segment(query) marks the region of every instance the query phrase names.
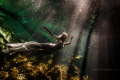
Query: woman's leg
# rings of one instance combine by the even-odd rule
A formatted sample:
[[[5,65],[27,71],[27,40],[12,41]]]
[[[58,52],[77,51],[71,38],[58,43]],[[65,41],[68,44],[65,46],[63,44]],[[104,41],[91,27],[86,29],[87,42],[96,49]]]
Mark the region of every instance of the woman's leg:
[[[24,43],[18,43],[14,44],[6,44],[8,48],[15,48],[22,47]]]
[[[22,53],[27,52],[26,48],[24,47],[21,47],[17,48],[9,48],[10,55],[17,53]]]

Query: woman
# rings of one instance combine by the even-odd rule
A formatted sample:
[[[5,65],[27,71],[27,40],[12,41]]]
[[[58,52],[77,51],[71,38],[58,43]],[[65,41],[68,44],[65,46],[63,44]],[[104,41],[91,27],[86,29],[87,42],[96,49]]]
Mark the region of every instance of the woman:
[[[50,54],[57,50],[59,50],[63,48],[65,44],[66,45],[67,45],[71,44],[73,37],[72,35],[71,38],[70,42],[65,43],[66,38],[67,40],[68,34],[65,32],[64,31],[61,35],[57,36],[56,36],[50,32],[47,28],[47,27],[44,26],[44,29],[46,29],[50,35],[57,39],[57,42],[55,43],[40,43],[32,41],[23,43],[13,44],[7,44],[8,49],[3,50],[4,53],[10,53],[10,55],[17,53],[21,53],[20,52],[24,53],[28,52],[27,53],[37,52],[36,51],[40,52],[44,54]]]

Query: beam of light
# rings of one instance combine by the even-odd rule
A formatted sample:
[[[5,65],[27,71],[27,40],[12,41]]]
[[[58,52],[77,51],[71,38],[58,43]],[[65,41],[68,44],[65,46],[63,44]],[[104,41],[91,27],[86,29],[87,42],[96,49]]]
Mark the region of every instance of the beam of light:
[[[70,26],[68,31],[69,35],[74,35],[74,37],[73,41],[71,45],[68,49],[68,52],[71,52],[68,54],[72,57],[73,54],[76,54],[74,53],[75,51],[76,46],[77,48],[77,44],[78,44],[82,45],[79,47],[81,47],[80,52],[82,50],[83,53],[84,51],[83,52],[85,45],[88,33],[87,34],[86,30],[83,30],[84,24],[86,20],[87,15],[89,7],[90,7],[90,1],[88,0],[79,0],[81,1],[75,0],[70,0],[74,3],[76,3],[74,11],[71,18]],[[78,41],[79,40],[82,42],[78,43]]]
[[[90,33],[86,32],[88,31],[83,29],[85,21],[86,21],[88,10],[90,6],[90,4],[91,4],[89,0],[83,0],[85,1],[81,0],[81,1],[76,0],[67,1],[70,3],[70,2],[75,3],[75,7],[71,17],[70,25],[68,31],[67,31],[69,35],[69,36],[74,35],[74,38],[71,45],[69,46],[67,51],[65,51],[69,54],[65,57],[63,57],[67,59],[69,56],[69,61],[71,58],[72,60],[72,56],[74,57],[78,55],[77,51],[80,51],[82,56],[83,55],[84,55],[86,43],[88,34]],[[71,67],[69,67],[68,73],[70,69],[71,71]],[[80,49],[76,48],[79,46],[80,46]],[[67,62],[69,63],[65,63],[69,65],[70,62]],[[72,64],[74,62],[71,60]],[[81,64],[80,65],[81,67]]]

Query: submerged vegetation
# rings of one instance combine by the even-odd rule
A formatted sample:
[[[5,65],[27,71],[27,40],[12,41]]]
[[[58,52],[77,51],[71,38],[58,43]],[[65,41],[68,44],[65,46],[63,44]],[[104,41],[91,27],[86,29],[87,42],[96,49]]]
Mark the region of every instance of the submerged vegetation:
[[[40,62],[39,59],[38,59],[34,57],[30,57],[28,58],[25,56],[19,54],[17,55],[13,58],[8,60],[6,60],[6,57],[2,63],[2,65],[0,67],[1,69],[0,74],[0,78],[3,80],[32,80],[30,79],[35,80],[40,80],[38,79],[43,80],[66,80],[67,78],[68,72],[67,74],[68,67],[67,65],[59,64],[60,65],[55,65],[51,67],[51,63],[48,59],[48,61],[45,62],[47,63]],[[69,80],[80,80],[79,77],[80,70],[75,66],[73,64],[74,72],[75,73],[71,74],[71,77],[70,75]],[[87,80],[86,78],[85,80]]]
[[[77,67],[73,65],[74,71],[75,72],[71,74],[67,73],[68,67],[67,65],[59,64],[60,65],[55,65],[51,67],[51,64],[47,64],[49,63],[49,59],[46,63],[40,62],[39,62],[37,58],[33,57],[28,58],[25,56],[23,56],[19,54],[17,55],[13,58],[8,61],[5,58],[1,66],[0,67],[1,71],[0,72],[0,79],[5,80],[67,80],[65,79],[71,80],[80,80],[80,71]],[[86,77],[84,77],[84,80],[91,80]],[[70,74],[69,79],[66,77]]]

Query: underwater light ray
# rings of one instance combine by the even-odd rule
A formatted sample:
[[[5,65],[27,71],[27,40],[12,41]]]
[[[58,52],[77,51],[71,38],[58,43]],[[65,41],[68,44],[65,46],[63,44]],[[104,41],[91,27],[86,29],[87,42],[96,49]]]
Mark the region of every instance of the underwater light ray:
[[[86,0],[85,1],[81,0],[82,1],[79,1],[78,0],[76,5],[74,11],[71,18],[70,26],[67,32],[68,32],[69,35],[74,35],[74,38],[72,43],[70,47],[68,47],[68,51],[66,52],[70,52],[69,55],[70,57],[71,55],[71,58],[76,56],[77,54],[77,50],[78,50],[80,49],[73,47],[76,46],[77,47],[78,46],[78,42],[79,42],[81,41],[78,41],[82,39],[81,34],[81,33],[86,33],[86,34],[84,34],[83,38],[84,37],[87,36],[87,33],[86,31],[87,30],[83,30],[84,24],[86,20],[87,15],[89,7],[90,7],[90,1]],[[84,42],[84,46],[85,45],[87,38],[87,37],[86,38]],[[73,60],[72,59],[70,63],[73,63],[75,61]],[[70,67],[68,71],[69,73],[70,69]],[[76,1],[72,0],[74,2],[76,2]],[[68,65],[70,64],[68,63],[67,63]]]
[[[75,46],[75,44],[77,44],[77,40],[79,36],[77,34],[79,34],[80,30],[82,30],[83,25],[86,19],[87,11],[88,10],[88,7],[90,5],[89,2],[86,1],[83,1],[83,0],[80,1],[77,1],[77,3],[76,5],[73,13],[71,18],[70,26],[68,30],[69,35],[74,35],[74,39],[73,39],[73,42],[72,45],[74,45]],[[70,51],[71,53],[75,53],[73,52],[74,51],[74,49],[70,49]],[[76,23],[76,22],[81,21],[82,22]],[[80,7],[83,11],[80,10]],[[74,0],[72,0],[74,4]],[[84,5],[82,5],[84,3]],[[87,3],[85,4],[85,3]],[[76,1],[75,1],[76,2]],[[83,2],[82,1],[83,1]]]
[[[83,11],[79,11],[78,9],[82,7],[80,7],[82,3],[80,2],[83,0],[79,1],[79,4],[77,5],[73,14],[74,20],[72,19],[71,23],[70,24],[70,30],[69,28],[68,32],[70,35],[74,35],[74,40],[72,44],[72,45],[76,46],[77,42],[77,40],[78,40],[80,36],[78,35],[80,32],[84,33],[85,32],[86,34],[86,31],[82,29],[84,26],[85,21],[86,19],[87,11],[89,7],[87,6],[90,6],[89,0],[87,3],[87,0],[83,3],[85,3],[87,4],[82,6]],[[69,52],[74,53],[74,50],[76,49],[71,49],[73,50]],[[75,23],[79,21],[82,21],[78,23]],[[75,16],[75,17],[74,18],[74,16]],[[83,18],[83,16],[84,16],[84,17]]]

